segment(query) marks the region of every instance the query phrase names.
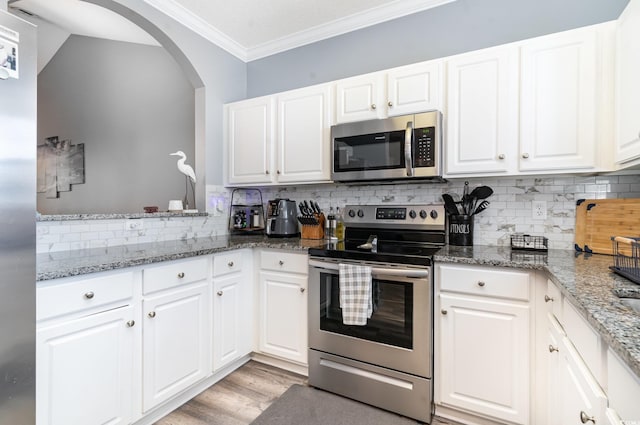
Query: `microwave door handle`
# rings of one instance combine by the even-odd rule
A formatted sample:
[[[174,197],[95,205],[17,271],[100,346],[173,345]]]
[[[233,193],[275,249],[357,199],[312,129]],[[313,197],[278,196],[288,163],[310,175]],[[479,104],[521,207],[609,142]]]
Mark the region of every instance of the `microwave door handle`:
[[[404,152],[406,168],[406,172],[407,176],[413,176],[412,153],[413,126],[413,121],[408,121],[405,131],[405,141]]]

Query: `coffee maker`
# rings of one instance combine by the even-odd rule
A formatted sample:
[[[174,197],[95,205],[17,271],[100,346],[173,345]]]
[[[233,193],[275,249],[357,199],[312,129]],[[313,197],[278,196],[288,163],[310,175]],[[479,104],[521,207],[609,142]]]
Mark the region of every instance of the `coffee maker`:
[[[298,228],[296,202],[291,200],[278,198],[277,199],[268,201],[267,209],[266,234],[270,237],[296,237],[300,235]]]

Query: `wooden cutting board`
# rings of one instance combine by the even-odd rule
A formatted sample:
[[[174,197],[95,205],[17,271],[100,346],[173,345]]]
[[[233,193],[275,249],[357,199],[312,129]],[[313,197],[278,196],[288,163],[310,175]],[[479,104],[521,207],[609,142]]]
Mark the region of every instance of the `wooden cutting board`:
[[[576,201],[575,250],[580,251],[613,255],[611,236],[640,237],[640,198],[625,198],[623,199],[589,199]]]

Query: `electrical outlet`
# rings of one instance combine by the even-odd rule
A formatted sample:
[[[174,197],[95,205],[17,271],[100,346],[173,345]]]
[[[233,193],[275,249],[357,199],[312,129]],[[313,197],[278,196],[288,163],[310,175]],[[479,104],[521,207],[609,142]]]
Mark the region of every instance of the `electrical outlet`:
[[[535,219],[546,219],[547,217],[547,205],[546,201],[532,201],[532,218]]]
[[[125,220],[125,231],[131,231],[140,230],[144,229],[144,223],[143,219],[129,219]]]

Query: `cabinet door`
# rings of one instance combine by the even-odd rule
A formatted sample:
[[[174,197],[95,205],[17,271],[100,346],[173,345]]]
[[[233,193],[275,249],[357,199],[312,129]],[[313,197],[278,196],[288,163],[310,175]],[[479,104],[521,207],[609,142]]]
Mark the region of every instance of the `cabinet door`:
[[[561,400],[558,412],[560,419],[559,423],[566,425],[589,423],[589,418],[596,424],[603,423],[607,401],[606,396],[593,377],[569,339],[564,337],[559,347],[560,361],[559,384],[559,396]]]
[[[464,297],[441,293],[439,298],[440,302],[440,341],[436,341],[436,349],[440,350],[439,357],[439,364],[440,399],[443,404],[518,424],[527,424],[529,419],[529,308],[527,304],[481,298]]]
[[[228,183],[239,184],[270,183],[274,172],[272,168],[273,118],[273,101],[271,97],[263,97],[226,105],[226,133],[225,142],[227,149],[227,175]]]
[[[385,110],[384,105],[379,105],[383,101],[384,87],[384,74],[380,73],[374,73],[338,81],[336,84],[336,123],[341,123],[381,118],[385,116]]]
[[[442,104],[441,97],[442,89],[441,84],[442,64],[441,60],[422,63],[398,68],[390,70],[387,74],[387,114],[390,116],[408,114],[430,110],[442,110]]]
[[[252,341],[251,312],[253,299],[251,295],[251,277],[244,273],[236,273],[214,279],[213,313],[214,319],[213,333],[214,372],[233,361],[251,352],[252,348]]]
[[[628,161],[640,158],[640,78],[637,78],[640,74],[640,37],[640,0],[631,0],[620,18],[617,36],[617,142],[616,162],[623,164]]]
[[[589,28],[540,38],[524,43],[521,48],[521,61],[520,156],[519,166],[521,171],[587,169],[594,168],[596,164],[596,139],[598,130],[596,108],[598,86],[597,73],[597,32]]]
[[[331,158],[330,153],[330,85],[324,85],[305,89],[287,92],[277,97],[278,110],[277,149],[277,179],[279,183],[294,182],[313,182],[328,181],[330,177]]]
[[[197,284],[188,288],[170,292],[143,300],[144,323],[143,342],[143,411],[147,411],[205,377],[210,369],[210,317],[209,313],[210,291],[207,284]]]
[[[133,320],[133,307],[129,306],[108,311],[68,322],[61,325],[38,330],[36,338],[37,364],[36,376],[37,420],[38,425],[124,425],[130,423],[132,418],[133,356],[133,348],[137,325]]]
[[[446,174],[452,176],[470,174],[494,174],[498,175],[515,172],[517,135],[518,74],[517,49],[510,47],[506,47],[457,56],[447,61],[447,97],[445,118],[446,124]]]
[[[561,365],[560,345],[564,336],[562,328],[555,318],[549,313],[546,314],[547,322],[547,338],[545,346],[540,348],[540,352],[545,358],[547,368],[546,373],[546,388],[544,394],[546,398],[546,425],[564,425],[561,420],[559,413],[562,409],[562,395],[560,387]]]
[[[260,300],[261,304],[260,331],[260,351],[304,364],[307,364],[307,296],[306,292],[307,282],[307,276],[293,274],[266,272],[262,271],[260,275]]]

